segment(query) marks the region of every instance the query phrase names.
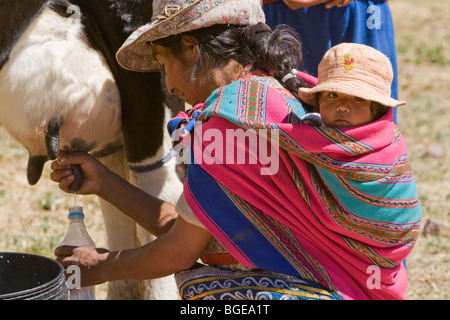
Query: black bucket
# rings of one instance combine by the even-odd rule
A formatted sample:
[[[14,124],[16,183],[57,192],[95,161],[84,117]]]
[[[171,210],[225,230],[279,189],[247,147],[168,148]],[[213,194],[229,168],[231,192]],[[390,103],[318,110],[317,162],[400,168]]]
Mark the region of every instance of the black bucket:
[[[57,261],[44,257],[36,255],[17,253],[4,253],[0,252],[0,300],[69,300],[69,291],[66,283],[63,266]]]

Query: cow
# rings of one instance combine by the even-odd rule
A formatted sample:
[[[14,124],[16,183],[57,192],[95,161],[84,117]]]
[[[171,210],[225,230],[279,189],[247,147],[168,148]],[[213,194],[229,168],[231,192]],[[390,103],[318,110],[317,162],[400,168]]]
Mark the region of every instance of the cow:
[[[0,125],[4,126],[10,135],[29,151],[27,178],[31,185],[38,184],[46,161],[55,159],[59,148],[69,152],[85,151],[96,155],[106,166],[143,190],[164,200],[174,203],[182,192],[182,184],[176,173],[176,161],[170,158],[171,143],[165,125],[170,117],[185,106],[184,102],[167,94],[160,73],[141,73],[124,70],[116,63],[115,54],[127,37],[136,29],[150,20],[152,12],[152,0],[0,0]],[[106,229],[108,248],[114,250],[136,247],[151,241],[155,238],[110,204],[99,199]],[[108,283],[108,299],[178,299],[173,276],[161,279],[143,282],[133,281],[117,281]],[[77,181],[82,181],[81,175]]]

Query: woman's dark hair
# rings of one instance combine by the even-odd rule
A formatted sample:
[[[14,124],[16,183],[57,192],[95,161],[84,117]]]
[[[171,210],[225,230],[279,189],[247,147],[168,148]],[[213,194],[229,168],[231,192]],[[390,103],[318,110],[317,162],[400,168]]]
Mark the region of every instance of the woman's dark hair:
[[[169,48],[176,57],[181,58],[181,36],[189,35],[197,39],[200,57],[193,77],[206,65],[215,68],[224,67],[232,59],[244,66],[250,65],[271,75],[280,81],[293,69],[297,69],[302,63],[302,45],[298,36],[292,28],[286,25],[279,25],[273,30],[263,22],[255,25],[240,26],[236,25],[214,25],[210,27],[199,29],[157,40],[152,43]],[[292,77],[283,84],[299,101],[298,88],[307,86],[302,80],[296,77]],[[305,104],[306,108],[311,107]]]

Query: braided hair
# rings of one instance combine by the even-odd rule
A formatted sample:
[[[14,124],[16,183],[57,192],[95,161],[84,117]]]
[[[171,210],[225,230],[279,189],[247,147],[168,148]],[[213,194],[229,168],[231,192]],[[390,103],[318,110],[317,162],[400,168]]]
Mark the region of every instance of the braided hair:
[[[205,28],[195,30],[157,40],[152,43],[169,48],[176,57],[181,59],[181,37],[186,34],[198,40],[199,59],[192,76],[196,77],[205,66],[213,68],[221,68],[227,65],[232,58],[243,66],[252,65],[254,69],[259,69],[271,75],[276,79],[299,100],[298,88],[307,86],[303,80],[296,77],[291,77],[282,83],[282,79],[288,74],[302,64],[302,44],[297,34],[289,25],[279,25],[273,30],[267,25],[263,23],[252,25],[215,25]],[[312,111],[313,107],[303,103],[307,111]]]

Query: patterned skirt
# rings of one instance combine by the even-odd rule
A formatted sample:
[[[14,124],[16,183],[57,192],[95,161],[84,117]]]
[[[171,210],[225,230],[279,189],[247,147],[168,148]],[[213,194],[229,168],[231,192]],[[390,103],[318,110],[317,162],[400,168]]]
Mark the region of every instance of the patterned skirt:
[[[175,275],[175,279],[182,299],[185,300],[337,300],[342,299],[336,293],[327,291],[317,284],[287,275],[272,272],[251,270],[249,271],[236,271],[224,268],[197,265],[195,268],[183,271]]]

